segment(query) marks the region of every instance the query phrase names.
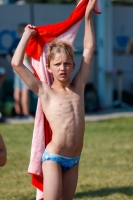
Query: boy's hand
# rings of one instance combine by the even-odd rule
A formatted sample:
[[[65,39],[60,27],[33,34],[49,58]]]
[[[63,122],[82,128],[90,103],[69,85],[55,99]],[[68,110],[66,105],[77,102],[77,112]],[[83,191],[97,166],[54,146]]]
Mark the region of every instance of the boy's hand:
[[[30,34],[30,36],[35,36],[37,33],[38,32],[34,29],[37,27],[30,24],[29,24],[25,27],[24,31]]]
[[[91,12],[93,11],[95,4],[97,0],[89,0],[88,3],[88,4],[86,8],[85,16],[88,17]]]

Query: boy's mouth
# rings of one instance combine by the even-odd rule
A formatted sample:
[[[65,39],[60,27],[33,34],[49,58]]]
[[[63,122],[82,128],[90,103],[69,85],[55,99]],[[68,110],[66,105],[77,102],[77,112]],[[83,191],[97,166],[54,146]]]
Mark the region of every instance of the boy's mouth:
[[[61,77],[65,77],[66,75],[66,73],[61,73],[60,75]]]

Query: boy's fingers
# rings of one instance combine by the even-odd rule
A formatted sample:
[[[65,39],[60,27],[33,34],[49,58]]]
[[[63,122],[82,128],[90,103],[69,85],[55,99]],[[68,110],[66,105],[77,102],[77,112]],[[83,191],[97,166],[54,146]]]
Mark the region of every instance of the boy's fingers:
[[[25,27],[32,28],[36,28],[36,26],[29,24]]]

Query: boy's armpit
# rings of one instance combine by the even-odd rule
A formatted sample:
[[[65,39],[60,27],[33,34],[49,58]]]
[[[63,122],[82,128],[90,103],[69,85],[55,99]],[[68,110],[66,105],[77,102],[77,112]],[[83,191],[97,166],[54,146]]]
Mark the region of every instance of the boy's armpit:
[[[40,82],[39,86],[40,84],[39,89],[38,95],[40,98],[43,94],[43,97],[48,97],[52,91],[51,87],[47,84],[44,82],[40,81]]]

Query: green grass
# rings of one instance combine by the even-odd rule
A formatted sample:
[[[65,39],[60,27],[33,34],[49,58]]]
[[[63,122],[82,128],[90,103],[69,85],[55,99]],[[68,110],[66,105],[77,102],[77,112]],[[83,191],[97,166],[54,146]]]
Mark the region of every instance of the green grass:
[[[86,123],[84,146],[80,163],[79,176],[78,184],[77,189],[74,200],[133,200],[133,117],[128,117],[126,118],[120,118],[101,122],[91,123]],[[29,162],[31,142],[32,136],[33,124],[11,125],[4,124],[0,124],[0,130],[2,134],[6,144],[8,153],[8,160],[6,166],[0,169],[0,200],[35,200],[35,188],[31,185],[30,180],[31,176],[27,174],[27,170]]]

